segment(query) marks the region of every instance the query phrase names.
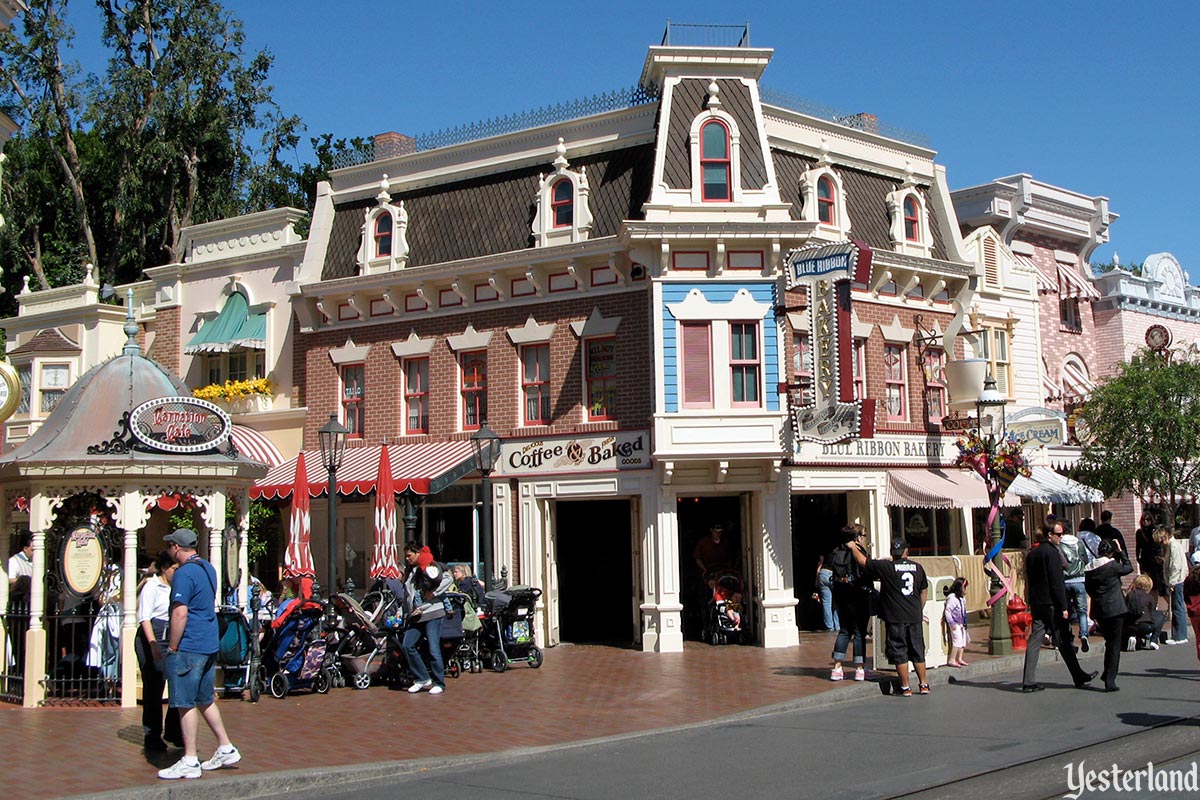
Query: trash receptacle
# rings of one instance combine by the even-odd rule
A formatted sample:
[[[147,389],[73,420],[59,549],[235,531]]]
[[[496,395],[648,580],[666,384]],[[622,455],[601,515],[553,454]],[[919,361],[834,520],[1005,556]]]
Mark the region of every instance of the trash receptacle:
[[[947,664],[949,650],[943,622],[944,615],[946,592],[955,580],[955,576],[936,576],[928,578],[928,589],[923,612],[925,620],[923,629],[926,646],[926,668],[935,668]]]

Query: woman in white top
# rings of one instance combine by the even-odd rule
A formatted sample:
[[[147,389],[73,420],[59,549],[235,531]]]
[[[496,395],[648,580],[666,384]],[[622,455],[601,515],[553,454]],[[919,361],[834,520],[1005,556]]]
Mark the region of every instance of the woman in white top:
[[[163,550],[154,560],[155,574],[144,583],[138,599],[138,634],[136,640],[136,650],[142,677],[144,747],[149,752],[164,752],[167,748],[164,741],[162,701],[165,681],[163,670],[170,610],[170,582],[178,564]],[[177,713],[172,710],[168,712],[166,736],[173,741],[182,744]]]

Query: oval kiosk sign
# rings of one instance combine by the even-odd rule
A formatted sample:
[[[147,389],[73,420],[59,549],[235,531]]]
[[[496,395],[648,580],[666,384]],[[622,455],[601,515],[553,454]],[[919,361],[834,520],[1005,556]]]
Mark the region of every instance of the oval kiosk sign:
[[[200,453],[219,448],[229,439],[232,429],[231,419],[224,410],[210,402],[196,398],[180,397],[164,397],[151,400],[135,408],[130,414],[130,429],[136,439],[149,448],[170,453]]]
[[[61,566],[64,582],[70,592],[77,597],[88,597],[94,592],[100,581],[105,565],[105,554],[97,532],[89,525],[80,525],[69,532],[65,538],[61,555]]]

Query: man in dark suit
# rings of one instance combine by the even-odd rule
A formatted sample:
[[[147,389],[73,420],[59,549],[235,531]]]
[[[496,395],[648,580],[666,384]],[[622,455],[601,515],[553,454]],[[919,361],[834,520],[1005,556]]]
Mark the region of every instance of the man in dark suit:
[[[1026,557],[1026,583],[1029,607],[1033,620],[1024,662],[1022,691],[1026,693],[1040,691],[1043,687],[1036,683],[1036,670],[1043,638],[1047,631],[1051,632],[1063,661],[1067,666],[1076,687],[1081,688],[1095,677],[1097,672],[1084,672],[1078,662],[1073,645],[1073,638],[1069,623],[1069,609],[1064,578],[1063,557],[1058,547],[1063,531],[1061,524],[1056,523],[1051,527],[1043,527],[1039,543]]]
[[[1107,540],[1115,542],[1120,549],[1128,555],[1128,552],[1122,532],[1111,524],[1113,513],[1109,510],[1103,510],[1100,517],[1101,523],[1094,531],[1101,540]]]

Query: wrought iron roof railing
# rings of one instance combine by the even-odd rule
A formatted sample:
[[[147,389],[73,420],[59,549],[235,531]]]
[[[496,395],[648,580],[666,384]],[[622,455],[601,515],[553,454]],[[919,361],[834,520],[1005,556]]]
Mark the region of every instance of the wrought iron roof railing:
[[[657,92],[644,86],[635,86],[572,100],[518,113],[444,129],[415,136],[415,153],[477,140],[621,109],[644,105],[658,100]],[[334,168],[344,168],[373,161],[376,157],[374,143],[368,140],[361,148],[339,152],[334,158]]]
[[[768,87],[760,87],[760,95],[763,102],[825,120],[854,129],[874,133],[921,147],[931,148],[931,141],[927,135],[921,132],[892,125],[881,121],[874,115],[866,113],[847,113],[833,107],[803,98],[788,92]]]
[[[687,23],[672,23],[668,18],[661,44],[663,46],[737,47],[750,47],[750,28],[748,20],[744,25],[699,24]]]

